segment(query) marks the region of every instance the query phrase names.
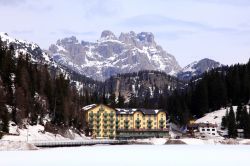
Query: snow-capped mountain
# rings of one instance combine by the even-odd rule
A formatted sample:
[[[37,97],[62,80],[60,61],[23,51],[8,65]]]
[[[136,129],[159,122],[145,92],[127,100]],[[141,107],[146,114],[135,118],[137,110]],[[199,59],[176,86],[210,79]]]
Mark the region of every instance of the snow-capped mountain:
[[[17,39],[10,37],[7,33],[1,32],[0,31],[0,35],[1,41],[5,43],[7,47],[8,46],[12,45],[15,51],[15,57],[17,57],[21,54],[26,55],[26,54],[30,55],[32,63],[33,62],[37,62],[45,64],[52,64],[53,60],[53,59],[49,57],[49,55],[42,50],[38,45],[32,42],[30,42],[23,40]]]
[[[0,32],[0,38],[3,43],[8,47],[12,46],[13,47],[15,52],[14,53],[16,58],[17,58],[21,55],[27,56],[27,53],[30,57],[31,62],[34,63],[42,65],[47,65],[50,71],[53,75],[63,74],[66,78],[70,79],[71,84],[76,86],[77,90],[83,89],[87,89],[90,91],[94,89],[98,89],[100,83],[90,78],[88,78],[83,75],[81,75],[57,63],[47,52],[47,51],[43,50],[35,43],[11,37],[6,33],[2,32]]]
[[[184,80],[187,81],[191,79],[192,77],[199,76],[205,72],[209,71],[211,70],[223,66],[220,63],[210,59],[206,58],[197,62],[197,61],[194,62],[188,65],[181,70],[177,75],[180,80]]]
[[[63,66],[79,73],[98,80],[103,80],[119,73],[126,73],[137,72],[141,70],[154,70],[163,71],[169,74],[175,74],[181,69],[179,65],[174,56],[171,55],[162,49],[154,40],[154,36],[152,33],[144,32],[137,34],[134,32],[125,33],[121,33],[119,37],[117,37],[110,31],[102,31],[101,37],[98,41],[94,43],[82,41],[80,43],[74,36],[67,38],[62,39],[57,41],[56,44],[52,44],[49,49],[49,52],[55,61]]]

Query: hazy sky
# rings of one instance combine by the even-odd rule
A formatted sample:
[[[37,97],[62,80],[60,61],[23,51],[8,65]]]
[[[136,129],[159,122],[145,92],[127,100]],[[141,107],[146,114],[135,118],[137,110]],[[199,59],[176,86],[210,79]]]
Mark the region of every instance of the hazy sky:
[[[250,57],[250,0],[0,0],[0,31],[6,32],[11,36],[36,42],[43,48],[47,49],[51,43],[55,43],[57,39],[74,35],[80,40],[95,41],[99,39],[102,31],[107,29],[113,31],[117,36],[122,32],[128,32],[132,30],[136,32],[146,31],[154,33],[156,42],[162,46],[166,51],[174,55],[182,67],[195,60],[199,60],[206,57],[214,59],[224,64],[243,63],[247,62]]]

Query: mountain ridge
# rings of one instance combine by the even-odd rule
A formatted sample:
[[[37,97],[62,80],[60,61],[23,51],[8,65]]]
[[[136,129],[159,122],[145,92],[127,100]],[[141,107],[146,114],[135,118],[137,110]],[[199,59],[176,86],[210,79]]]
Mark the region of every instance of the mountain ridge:
[[[223,66],[223,65],[216,61],[208,58],[205,58],[198,61],[195,61],[186,66],[180,70],[180,71],[177,75],[178,79],[182,80],[187,81],[191,80],[192,77],[197,77],[203,74],[204,73],[216,68]]]
[[[141,70],[154,70],[163,71],[167,73],[172,75],[177,73],[181,68],[175,58],[175,57],[163,50],[161,46],[157,45],[154,39],[154,35],[149,32],[142,32],[137,34],[132,31],[128,33],[121,33],[119,37],[117,37],[110,31],[107,30],[102,32],[100,40],[96,42],[89,42],[83,41],[79,42],[74,36],[58,40],[56,44],[52,44],[49,48],[49,52],[55,61],[79,73],[84,74],[98,80],[104,80],[109,77],[117,74],[124,73],[137,72]]]

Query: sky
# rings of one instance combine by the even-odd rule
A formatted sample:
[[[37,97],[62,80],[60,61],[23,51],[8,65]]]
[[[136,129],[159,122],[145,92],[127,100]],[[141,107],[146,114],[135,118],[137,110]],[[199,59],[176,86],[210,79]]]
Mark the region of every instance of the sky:
[[[204,58],[208,58],[213,59],[227,65],[238,63],[246,63],[250,57],[250,0],[52,0],[0,0],[0,32],[6,32],[13,37],[35,42],[44,49],[48,49],[49,45],[64,37],[76,36],[80,40],[91,41],[93,42],[99,40],[102,30],[110,30],[119,36],[121,32],[135,31],[136,33],[143,32],[152,32],[155,36],[155,41],[165,49],[169,53],[175,56],[177,60],[182,67],[194,61]]]

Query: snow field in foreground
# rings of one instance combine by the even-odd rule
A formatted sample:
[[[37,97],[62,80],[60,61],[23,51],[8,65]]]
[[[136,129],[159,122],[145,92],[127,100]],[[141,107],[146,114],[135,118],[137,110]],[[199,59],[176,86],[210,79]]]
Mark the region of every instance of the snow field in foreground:
[[[199,166],[197,165],[207,166],[216,165],[214,166],[223,165],[231,166],[240,165],[238,166],[248,165],[249,161],[250,150],[250,146],[241,146],[237,145],[231,146],[224,146],[220,145],[216,146],[207,145],[203,146],[195,145],[163,145],[159,146],[147,145],[118,145],[116,146],[91,146],[68,148],[62,148],[44,149],[36,151],[12,151],[8,152],[0,151],[1,161],[1,166],[19,166],[23,163],[27,166],[38,166],[51,165],[70,166],[68,165],[77,166],[89,165],[94,166],[100,165],[121,166],[136,166],[140,165],[149,166],[165,165],[180,166]]]

